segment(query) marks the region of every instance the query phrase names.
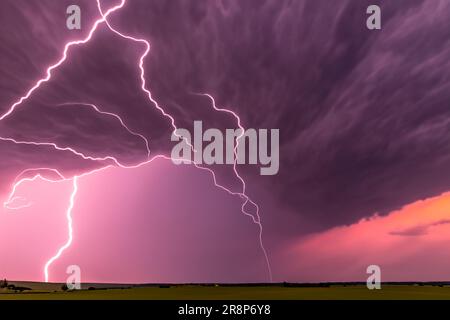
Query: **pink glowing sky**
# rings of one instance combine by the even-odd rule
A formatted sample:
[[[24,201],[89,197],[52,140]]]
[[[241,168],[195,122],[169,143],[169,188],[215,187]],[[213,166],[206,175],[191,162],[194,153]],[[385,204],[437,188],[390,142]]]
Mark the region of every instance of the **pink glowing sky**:
[[[215,188],[210,174],[206,172],[199,173],[197,168],[177,167],[167,160],[156,160],[152,164],[136,169],[123,169],[113,168],[79,179],[79,191],[76,197],[76,205],[72,213],[74,221],[74,243],[50,269],[50,281],[62,281],[66,278],[65,267],[74,264],[81,266],[83,281],[116,282],[147,282],[155,279],[159,282],[200,282],[229,281],[231,273],[234,281],[257,281],[266,277],[266,266],[258,244],[258,230],[248,217],[241,213],[239,200]],[[2,260],[2,271],[8,278],[43,281],[43,265],[67,240],[67,222],[65,214],[72,189],[71,181],[52,183],[38,180],[20,185],[16,194],[24,197],[34,205],[20,210],[3,210],[0,219],[0,233],[5,240],[0,243],[0,256],[12,258]],[[217,203],[228,203],[218,208]],[[205,197],[210,201],[203,201]]]
[[[293,262],[288,266],[291,273],[298,273],[298,279],[305,281],[365,281],[366,277],[365,272],[367,266],[375,264],[381,267],[384,281],[442,281],[450,278],[450,260],[446,248],[450,240],[450,192],[440,196],[413,203],[382,217],[377,215],[362,220],[352,225],[334,228],[330,230],[305,237],[292,244],[283,253],[284,260]]]
[[[50,269],[50,281],[65,281],[65,267],[75,264],[81,267],[84,282],[151,282],[154,278],[159,282],[232,282],[261,281],[266,275],[265,264],[257,242],[257,229],[239,210],[240,202],[229,195],[211,187],[212,179],[208,173],[198,173],[195,168],[177,167],[165,160],[156,160],[153,164],[130,170],[111,168],[91,176],[80,178],[76,205],[72,214],[74,221],[74,243]],[[292,240],[281,247],[273,247],[272,256],[275,260],[275,280],[316,282],[323,281],[362,281],[366,279],[365,268],[372,263],[381,266],[384,281],[426,281],[447,279],[450,275],[450,260],[442,256],[442,250],[450,240],[450,193],[408,205],[383,217],[376,215],[348,226],[338,227]],[[49,183],[40,179],[22,184],[16,193],[33,202],[33,206],[15,211],[5,209],[0,217],[0,232],[7,241],[0,242],[0,256],[15,258],[2,260],[2,271],[8,278],[43,281],[43,265],[67,239],[65,212],[72,189],[71,182]],[[217,203],[228,203],[227,207],[217,208]],[[269,240],[275,235],[267,234]],[[201,201],[206,196],[210,201]]]

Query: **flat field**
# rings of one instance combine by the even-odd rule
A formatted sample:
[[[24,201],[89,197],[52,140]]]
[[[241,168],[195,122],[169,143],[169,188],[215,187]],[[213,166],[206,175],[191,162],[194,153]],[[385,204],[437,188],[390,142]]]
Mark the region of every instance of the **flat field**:
[[[323,286],[310,286],[256,285],[231,286],[223,285],[146,285],[139,286],[115,284],[83,284],[82,290],[67,292],[61,290],[61,284],[51,284],[31,282],[12,282],[17,288],[30,288],[21,292],[10,289],[0,289],[0,300],[108,300],[112,299],[149,300],[232,300],[353,300],[375,300],[384,299],[388,300],[433,299],[450,299],[450,285],[435,285],[417,284],[411,285],[397,284],[382,285],[382,290],[369,290],[363,285],[348,285],[338,284]]]

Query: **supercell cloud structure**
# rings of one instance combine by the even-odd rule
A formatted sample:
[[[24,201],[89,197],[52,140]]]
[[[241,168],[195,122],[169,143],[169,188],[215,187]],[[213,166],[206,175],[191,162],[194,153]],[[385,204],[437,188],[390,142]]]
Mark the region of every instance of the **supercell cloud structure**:
[[[132,0],[107,20],[122,33],[149,40],[151,48],[144,62],[146,84],[154,99],[174,118],[178,127],[191,128],[194,120],[202,120],[206,127],[236,128],[236,118],[214,110],[209,99],[191,93],[204,91],[214,97],[217,105],[237,113],[246,128],[280,128],[280,172],[274,176],[260,176],[256,167],[239,166],[251,198],[260,205],[265,241],[273,266],[274,280],[321,280],[321,276],[307,270],[323,270],[323,279],[334,280],[329,270],[317,268],[314,261],[302,264],[310,255],[327,255],[327,239],[346,239],[354,229],[357,236],[380,219],[407,221],[411,214],[419,221],[379,232],[390,239],[420,239],[446,227],[449,216],[421,220],[416,203],[441,196],[450,190],[450,175],[445,174],[450,166],[450,3],[445,0],[375,1],[382,9],[382,31],[369,31],[366,27],[366,9],[374,1],[247,0],[196,1]],[[267,281],[264,260],[258,246],[258,230],[249,218],[240,214],[241,199],[217,191],[207,172],[162,161],[131,171],[112,169],[79,181],[78,198],[74,210],[74,244],[54,266],[55,278],[63,279],[65,265],[79,263],[90,281],[170,281]],[[147,160],[146,137],[152,154],[170,155],[172,125],[142,91],[138,62],[146,46],[118,36],[104,24],[100,24],[89,42],[69,49],[66,61],[53,71],[51,80],[43,84],[9,116],[0,122],[0,136],[22,141],[34,141],[72,148],[98,159],[111,155],[128,166]],[[48,67],[58,61],[67,42],[85,38],[96,20],[101,18],[95,1],[3,0],[0,14],[0,115],[4,113],[44,76]],[[54,231],[54,239],[44,239],[37,253],[27,257],[27,246],[2,244],[0,250],[12,260],[0,266],[0,275],[42,280],[42,267],[67,238],[65,215],[71,191],[69,182],[57,192],[39,180],[36,187],[23,187],[36,205],[13,215],[3,210],[0,225],[4,235],[14,238],[20,230],[27,230],[26,240],[40,237],[27,227],[32,223]],[[0,140],[0,194],[6,198],[17,175],[27,168],[54,168],[69,177],[103,167],[109,161],[94,161],[44,145],[20,145]],[[82,8],[82,30],[73,32],[66,29],[66,6],[76,3]],[[220,183],[236,191],[240,186],[231,168],[215,168]],[[119,116],[136,135],[130,134],[116,118],[98,113],[86,103]],[[109,268],[131,247],[136,248],[124,259],[132,262]],[[434,270],[424,268],[414,276],[427,280]],[[336,277],[357,279],[358,268]],[[106,10],[121,1],[104,0],[101,5]],[[335,263],[345,263],[347,246],[342,244],[342,259]],[[403,266],[399,262],[391,273],[396,276]],[[316,233],[316,240],[304,239]]]

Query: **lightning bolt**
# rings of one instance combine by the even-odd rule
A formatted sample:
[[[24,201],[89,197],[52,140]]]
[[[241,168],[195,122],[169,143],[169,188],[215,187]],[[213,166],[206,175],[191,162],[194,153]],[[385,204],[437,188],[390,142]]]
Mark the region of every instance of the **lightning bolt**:
[[[78,177],[74,177],[72,181],[73,181],[73,190],[70,197],[70,202],[69,207],[66,215],[68,222],[68,239],[66,243],[59,249],[55,256],[54,256],[48,260],[44,267],[45,282],[48,282],[49,276],[49,272],[48,270],[51,264],[61,256],[64,250],[66,250],[72,244],[73,238],[73,226],[72,211],[74,207],[75,203],[75,199],[78,189]]]
[[[46,77],[36,82],[36,84],[22,97],[16,102],[0,117],[0,122],[6,118],[14,112],[16,108],[28,99],[33,93],[36,90],[44,83],[48,82],[51,78],[53,69],[54,70],[65,62],[67,58],[69,49],[73,46],[75,46],[89,42],[100,24],[104,22],[107,17],[113,12],[123,7],[125,0],[123,0],[120,4],[110,9],[104,14],[102,14],[102,18],[95,21],[95,22],[87,37],[82,40],[74,41],[70,42],[65,45],[62,57],[54,64],[47,68]]]
[[[28,202],[27,204],[15,206],[11,205],[16,201],[26,201],[27,199],[23,197],[19,196],[15,196],[11,198],[11,199],[4,203],[4,207],[9,210],[19,210],[30,207],[34,204],[32,202]]]
[[[259,212],[259,206],[246,195],[246,184],[244,180],[237,171],[237,149],[239,144],[239,140],[243,137],[245,130],[241,123],[240,117],[233,111],[226,109],[217,107],[214,98],[208,94],[203,94],[211,99],[213,107],[216,111],[227,113],[235,117],[241,132],[239,136],[236,140],[236,145],[234,149],[235,159],[233,168],[236,176],[240,181],[242,185],[242,192],[237,194],[244,198],[245,200],[241,208],[244,214],[251,217],[254,223],[258,225],[259,229],[259,242],[265,258],[268,270],[270,282],[272,279],[272,273],[267,252],[264,246],[262,237],[263,229]],[[141,88],[147,95],[149,99],[162,114],[170,119],[175,135],[177,129],[174,118],[164,111],[164,110],[152,96],[151,92],[146,87],[144,62],[151,48],[150,44],[147,40],[133,37],[122,33],[113,28],[107,18],[103,13],[100,0],[97,0],[97,6],[109,29],[121,37],[145,45],[145,50],[139,61],[139,67],[141,71],[140,78],[141,76]],[[246,211],[245,206],[250,202],[256,209],[256,217]],[[233,194],[237,193],[234,193],[227,189],[227,191]],[[215,182],[217,184],[216,179]]]
[[[87,103],[64,103],[59,105],[59,106],[63,106],[78,105],[87,107],[91,108],[100,114],[110,116],[115,118],[120,122],[121,126],[125,128],[129,133],[143,140],[145,144],[147,152],[147,157],[150,158],[151,150],[150,152],[149,142],[147,138],[144,135],[137,133],[128,127],[125,123],[123,119],[119,116],[113,113],[109,112],[101,111],[96,105]]]
[[[165,111],[152,96],[146,85],[144,62],[150,50],[150,43],[146,40],[133,37],[122,33],[113,28],[107,18],[125,5],[126,0],[122,0],[119,4],[103,12],[100,0],[96,0],[101,19],[96,20],[87,37],[83,40],[73,41],[66,44],[61,59],[47,69],[46,77],[40,80],[22,97],[16,102],[0,117],[0,122],[8,117],[44,83],[50,81],[53,71],[66,61],[69,49],[73,46],[84,44],[89,42],[100,24],[105,23],[110,30],[121,37],[145,45],[145,50],[139,61],[141,88],[155,108],[159,110],[164,117],[168,118],[176,135],[177,128],[174,117]],[[73,222],[72,215],[78,190],[78,180],[82,177],[93,174],[114,166],[109,164],[100,168],[67,178],[57,170],[52,168],[33,168],[22,171],[14,181],[9,197],[3,204],[6,209],[15,210],[27,207],[31,204],[16,207],[12,207],[12,203],[17,200],[23,200],[23,198],[15,196],[18,186],[28,181],[33,181],[39,178],[52,183],[64,181],[72,181],[73,187],[68,208],[66,212],[69,233],[67,241],[46,263],[44,267],[45,282],[49,282],[49,268],[73,242]],[[210,99],[214,110],[230,114],[235,118],[241,131],[240,135],[236,138],[235,155],[235,161],[233,167],[234,173],[241,183],[243,189],[239,192],[234,192],[218,183],[215,173],[212,169],[200,166],[192,161],[187,161],[197,168],[208,172],[212,176],[215,186],[231,195],[240,197],[243,201],[241,208],[243,214],[252,218],[253,222],[259,226],[259,243],[265,258],[269,278],[272,282],[272,272],[268,255],[263,243],[263,228],[259,212],[260,208],[246,193],[246,183],[237,171],[237,150],[240,140],[244,134],[244,128],[241,123],[240,117],[233,111],[217,107],[214,98],[208,94],[200,94]],[[115,117],[129,133],[142,139],[145,143],[147,154],[147,160],[138,164],[129,166],[121,164],[119,160],[112,156],[98,157],[87,155],[70,147],[61,147],[55,143],[28,141],[22,141],[11,138],[0,137],[0,141],[5,141],[17,144],[40,146],[48,146],[60,151],[68,151],[80,157],[84,160],[102,161],[108,161],[119,167],[127,169],[137,168],[150,163],[157,159],[163,159],[172,161],[176,159],[162,155],[157,155],[150,159],[149,142],[146,137],[130,129],[118,115],[108,112],[101,111],[97,106],[87,103],[72,102],[59,105],[60,106],[77,105],[91,108],[100,114]],[[45,178],[40,172],[49,170],[57,175],[58,179]],[[245,209],[249,203],[255,208],[255,214],[250,213]],[[20,178],[29,172],[38,171],[33,177]],[[193,146],[189,144],[194,151]]]
[[[246,185],[245,181],[239,173],[237,169],[237,165],[238,155],[237,151],[239,146],[239,141],[245,135],[245,130],[241,123],[240,117],[234,112],[228,109],[222,108],[217,108],[215,100],[210,94],[203,93],[202,95],[207,97],[211,100],[213,108],[217,111],[226,113],[230,114],[235,118],[240,129],[240,133],[236,140],[236,144],[234,150],[234,159],[233,169],[236,176],[240,181],[242,185],[242,191],[238,195],[245,200],[241,207],[241,211],[246,215],[251,217],[254,223],[258,225],[259,229],[259,241],[261,249],[262,250],[268,267],[269,277],[272,282],[272,273],[269,259],[268,254],[263,243],[263,227],[259,213],[260,209],[258,205],[247,196],[246,191]],[[256,208],[255,216],[245,210],[245,208],[248,203],[250,203]]]

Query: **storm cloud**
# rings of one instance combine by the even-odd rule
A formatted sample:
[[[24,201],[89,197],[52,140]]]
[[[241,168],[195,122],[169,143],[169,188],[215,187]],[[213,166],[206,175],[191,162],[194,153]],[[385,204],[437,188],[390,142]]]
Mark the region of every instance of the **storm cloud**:
[[[202,120],[210,126],[223,128],[236,127],[235,119],[213,110],[209,100],[192,93],[208,93],[215,97],[218,106],[228,108],[239,114],[245,128],[280,128],[280,173],[273,177],[259,176],[255,167],[240,167],[248,183],[249,194],[261,203],[265,219],[271,221],[272,233],[298,234],[351,223],[375,213],[383,214],[415,201],[440,194],[450,189],[450,175],[446,174],[450,161],[450,58],[450,2],[442,0],[375,1],[382,9],[382,30],[370,31],[366,28],[366,7],[374,1],[282,0],[153,1],[134,0],[110,17],[111,24],[125,33],[148,39],[152,48],[144,64],[147,84],[155,99],[176,121],[178,127],[190,128],[195,120]],[[102,116],[87,108],[82,108],[78,103],[91,103],[106,111],[120,115],[132,129],[148,138],[153,154],[170,154],[171,121],[156,109],[141,89],[137,62],[145,49],[142,45],[119,37],[102,24],[89,43],[71,48],[66,62],[53,72],[51,81],[45,83],[10,116],[0,123],[0,136],[26,141],[55,142],[96,157],[113,155],[127,164],[138,163],[146,158],[145,145],[136,137],[128,134],[115,119]],[[15,1],[2,1],[0,13],[0,110],[3,114],[40,79],[45,77],[46,68],[58,60],[66,41],[84,38],[99,15],[94,1]],[[25,146],[3,141],[0,145],[1,191],[6,192],[15,176],[26,168],[54,167],[70,175],[102,166],[102,162],[84,160],[68,152],[57,151],[50,147]],[[65,8],[73,2],[80,6],[83,14],[82,31],[70,31],[65,28]],[[234,187],[236,182],[229,171],[224,171],[219,178]],[[110,7],[118,1],[102,1],[103,8]],[[300,231],[294,227],[301,224],[309,229]]]

